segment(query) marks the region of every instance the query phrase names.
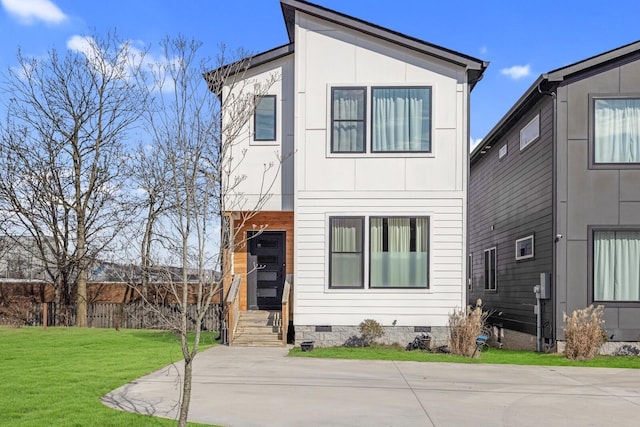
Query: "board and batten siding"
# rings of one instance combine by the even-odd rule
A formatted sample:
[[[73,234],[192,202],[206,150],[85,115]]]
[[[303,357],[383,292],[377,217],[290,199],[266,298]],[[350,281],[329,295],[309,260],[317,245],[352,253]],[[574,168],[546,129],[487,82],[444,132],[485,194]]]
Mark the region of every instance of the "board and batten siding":
[[[466,216],[468,88],[464,69],[435,58],[429,58],[385,41],[299,12],[296,17],[295,98],[296,117],[295,140],[295,264],[294,325],[357,325],[366,318],[372,318],[384,325],[413,326],[446,326],[450,312],[465,305]],[[332,86],[365,86],[370,106],[370,87],[375,86],[430,86],[432,90],[432,153],[371,153],[369,135],[366,140],[367,154],[334,154],[330,152],[330,95]],[[372,216],[430,216],[430,246],[429,289],[368,289],[368,224]],[[365,216],[365,289],[328,289],[329,221],[330,216]],[[368,108],[366,134],[370,134],[370,112]]]
[[[469,303],[475,303],[477,299],[481,299],[485,308],[493,312],[492,320],[506,328],[531,334],[536,334],[536,317],[533,310],[536,303],[533,287],[540,282],[540,272],[552,273],[553,261],[553,104],[551,97],[545,97],[533,106],[501,136],[491,143],[491,148],[472,163],[470,169],[469,206],[469,251],[472,255],[472,289],[469,293]],[[497,259],[497,290],[484,290],[484,250],[496,247]],[[520,151],[520,130],[538,114],[540,115],[540,137]],[[534,258],[517,261],[515,257],[515,240],[534,234]],[[552,320],[552,303],[549,299],[544,308],[545,320]],[[500,160],[498,151],[507,143],[507,154]],[[544,332],[546,338],[553,336],[550,323]]]
[[[294,53],[247,70],[234,82],[234,76],[230,77],[223,92],[223,97],[235,96],[240,97],[253,96],[256,84],[261,85],[264,95],[276,95],[276,141],[254,141],[254,116],[249,117],[243,128],[227,144],[228,149],[227,154],[231,160],[230,164],[226,165],[231,175],[228,179],[229,187],[226,197],[226,211],[262,210],[266,211],[293,210],[294,144],[293,140],[294,124]],[[233,109],[234,105],[230,103],[227,108]]]

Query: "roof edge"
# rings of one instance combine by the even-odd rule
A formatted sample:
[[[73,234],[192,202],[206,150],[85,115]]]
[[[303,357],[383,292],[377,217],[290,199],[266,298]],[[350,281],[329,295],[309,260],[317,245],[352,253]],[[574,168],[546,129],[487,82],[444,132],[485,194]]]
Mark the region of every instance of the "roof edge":
[[[204,73],[203,78],[208,82],[210,90],[215,93],[218,94],[222,87],[214,87],[209,80],[209,76],[217,74],[222,74],[228,77],[248,70],[284,57],[294,53],[295,51],[295,47],[293,43],[289,43],[252,56],[235,61]]]
[[[464,67],[468,70],[479,70],[478,76],[474,76],[474,83],[480,80],[482,74],[488,65],[486,61],[415,38],[358,18],[353,17],[303,0],[281,0],[281,6],[290,42],[295,42],[295,12],[299,11],[364,33],[408,48],[419,52],[427,54]]]

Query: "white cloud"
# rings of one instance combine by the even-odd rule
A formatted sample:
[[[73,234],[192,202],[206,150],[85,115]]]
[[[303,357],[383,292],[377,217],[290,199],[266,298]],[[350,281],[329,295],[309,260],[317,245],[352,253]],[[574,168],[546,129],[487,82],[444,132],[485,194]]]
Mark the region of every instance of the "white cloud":
[[[470,140],[470,151],[473,151],[477,145],[481,143],[483,139],[484,138],[481,138],[475,139],[471,137]]]
[[[59,24],[65,21],[67,17],[58,6],[57,6],[50,0],[1,0],[2,5],[7,12],[17,18],[22,24],[32,24],[39,20],[50,24]]]
[[[488,52],[488,48],[485,46],[481,46],[480,51],[481,54],[486,54]]]
[[[500,70],[501,74],[505,75],[509,77],[514,80],[517,80],[526,77],[530,75],[530,65],[528,64],[523,66],[519,65],[516,65],[508,68],[504,68]]]

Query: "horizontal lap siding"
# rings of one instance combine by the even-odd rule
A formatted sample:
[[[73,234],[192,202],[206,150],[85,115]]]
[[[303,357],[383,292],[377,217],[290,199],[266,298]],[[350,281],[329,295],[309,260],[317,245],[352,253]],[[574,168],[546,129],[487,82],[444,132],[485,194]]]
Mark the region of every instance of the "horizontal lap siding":
[[[295,323],[302,325],[317,324],[356,325],[366,318],[373,318],[385,324],[389,324],[396,320],[398,325],[416,325],[444,326],[453,308],[461,305],[464,279],[462,269],[464,246],[462,220],[463,200],[453,198],[423,200],[415,199],[388,200],[372,199],[337,199],[319,201],[312,198],[300,198],[296,210],[296,286]],[[350,290],[328,289],[328,266],[327,217],[334,216],[361,216],[392,215],[407,216],[430,216],[430,289],[407,290],[379,289],[366,289]],[[369,256],[365,255],[365,269],[369,268],[366,261]],[[367,221],[364,232],[369,233]]]
[[[553,114],[551,98],[545,97],[497,141],[492,141],[492,148],[470,167],[469,212],[469,250],[473,257],[472,283],[473,287],[469,294],[469,301],[473,303],[479,298],[483,300],[483,305],[494,312],[494,318],[501,320],[505,327],[529,333],[535,333],[536,318],[532,309],[536,302],[533,286],[539,283],[539,273],[552,271],[553,255]],[[484,250],[497,246],[497,291],[484,291]],[[540,113],[540,138],[521,151],[519,144],[519,132],[538,112]],[[515,240],[534,233],[534,259],[515,261]],[[498,152],[504,144],[508,144],[508,155],[499,160]],[[550,301],[544,312],[547,320],[551,319],[552,308]],[[552,331],[548,327],[546,335]]]

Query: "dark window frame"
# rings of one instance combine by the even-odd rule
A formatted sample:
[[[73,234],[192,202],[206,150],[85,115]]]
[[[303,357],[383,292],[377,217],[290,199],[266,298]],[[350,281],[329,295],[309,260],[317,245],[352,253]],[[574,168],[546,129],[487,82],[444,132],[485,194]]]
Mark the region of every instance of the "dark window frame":
[[[371,116],[370,133],[370,147],[371,153],[382,154],[398,153],[419,154],[428,154],[433,153],[433,86],[371,86],[371,105],[370,112]],[[412,151],[392,150],[394,151],[386,150],[374,150],[374,143],[373,139],[374,131],[373,129],[374,125],[373,111],[374,95],[374,91],[378,89],[429,89],[429,127],[428,132],[429,146],[429,150]]]
[[[615,169],[620,170],[625,169],[632,170],[636,170],[640,169],[640,162],[632,163],[596,163],[595,160],[595,103],[597,100],[620,99],[636,99],[640,100],[640,93],[635,92],[631,93],[597,93],[589,94],[588,99],[589,106],[588,109],[588,137],[589,155],[588,169]]]
[[[431,217],[424,215],[411,216],[407,215],[390,215],[386,216],[376,215],[369,216],[369,236],[368,259],[368,289],[380,290],[381,289],[399,289],[422,290],[430,290],[430,278],[431,236]],[[425,286],[416,287],[404,286],[406,287],[390,286],[377,286],[373,287],[371,284],[371,255],[372,251],[371,244],[372,219],[383,219],[383,252],[388,252],[388,242],[385,243],[385,239],[388,239],[388,229],[385,221],[391,218],[408,218],[412,226],[410,240],[414,243],[410,243],[410,247],[412,247],[414,253],[416,248],[415,241],[417,234],[415,220],[419,218],[427,218],[426,243],[428,248],[427,253],[426,273],[427,281]]]
[[[514,244],[515,246],[515,258],[516,262],[520,262],[529,261],[535,259],[535,233],[531,233],[516,239]],[[531,238],[532,243],[531,248],[531,255],[523,256],[518,256],[518,242],[523,241]]]
[[[497,245],[492,247],[488,248],[483,251],[483,262],[484,290],[488,292],[497,292],[498,279],[497,268]],[[487,274],[487,271],[491,271],[491,268],[487,269],[487,253],[489,253],[489,258],[491,258],[491,252],[495,253],[494,254],[493,275],[490,280]]]
[[[367,86],[331,86],[330,107],[330,152],[333,154],[359,154],[366,153],[367,141],[367,122],[368,110],[369,110],[367,102]],[[363,100],[364,104],[363,109],[363,116],[362,120],[347,120],[335,119],[334,110],[334,98],[335,90],[361,90],[363,94]],[[363,131],[362,150],[358,151],[342,151],[334,150],[334,122],[362,122],[363,126]]]
[[[473,254],[469,252],[467,262],[467,287],[468,291],[473,291]]]
[[[600,231],[640,231],[640,224],[636,225],[588,225],[588,237],[587,241],[588,259],[587,263],[588,273],[588,290],[587,288],[588,303],[591,304],[597,303],[609,308],[622,308],[626,307],[631,308],[640,308],[640,301],[602,301],[594,299],[594,277],[595,273],[594,256],[594,250],[595,232]]]
[[[254,99],[253,129],[253,141],[260,142],[270,142],[277,141],[277,95],[273,95],[267,94],[268,95],[255,96]],[[258,105],[262,99],[266,98],[273,98],[273,138],[258,138],[257,125],[257,115]]]
[[[365,289],[364,265],[366,261],[365,257],[366,257],[364,240],[365,236],[365,229],[366,225],[364,216],[330,216],[328,223],[329,232],[328,251],[328,279],[327,277],[328,288],[332,290]],[[355,219],[360,220],[361,226],[360,246],[361,262],[360,268],[361,280],[361,286],[332,286],[331,282],[332,274],[332,253],[333,255],[332,246],[333,240],[332,225],[332,221],[336,219]]]

